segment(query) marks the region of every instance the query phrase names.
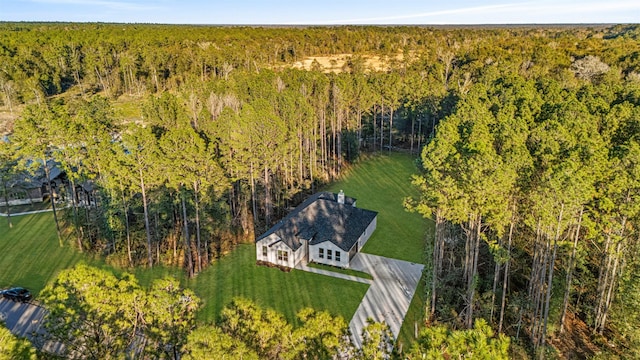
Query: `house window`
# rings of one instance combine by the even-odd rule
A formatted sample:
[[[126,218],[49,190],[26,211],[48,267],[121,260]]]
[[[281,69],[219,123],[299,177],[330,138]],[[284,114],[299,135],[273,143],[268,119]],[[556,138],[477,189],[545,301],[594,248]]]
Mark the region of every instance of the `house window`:
[[[322,259],[324,258],[324,250],[323,248],[319,248],[319,250],[318,257]]]
[[[339,262],[341,261],[341,255],[340,251],[335,251],[335,260]]]
[[[328,260],[332,260],[332,250],[329,250],[328,248],[327,253],[327,258]]]
[[[268,251],[267,246],[262,246],[262,252],[263,258],[267,258],[268,254]]]
[[[288,262],[288,252],[286,251],[280,250],[279,249],[277,254],[278,256],[278,260],[281,261]]]

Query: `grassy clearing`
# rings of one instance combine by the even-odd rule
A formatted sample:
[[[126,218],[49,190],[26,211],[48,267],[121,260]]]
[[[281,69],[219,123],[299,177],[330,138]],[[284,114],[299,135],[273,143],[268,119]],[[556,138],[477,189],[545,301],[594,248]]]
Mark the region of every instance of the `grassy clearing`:
[[[393,56],[381,57],[376,55],[358,54],[338,54],[326,56],[310,56],[296,62],[292,65],[287,65],[282,67],[290,67],[298,69],[310,70],[314,68],[315,64],[319,64],[325,73],[333,72],[340,73],[345,71],[345,67],[352,58],[360,58],[364,63],[365,71],[387,71],[390,67],[390,62],[394,60],[400,61],[404,60],[411,61],[413,58],[413,52],[404,53],[400,52]]]
[[[144,286],[148,286],[155,279],[172,276],[180,280],[183,285],[192,289],[201,297],[204,303],[198,317],[200,321],[209,322],[216,321],[222,309],[235,297],[244,297],[252,300],[262,306],[272,308],[282,313],[291,322],[297,325],[296,312],[305,307],[326,310],[349,321],[367,290],[369,285],[294,270],[287,274],[277,269],[255,266],[255,245],[241,245],[229,255],[212,265],[194,279],[186,279],[181,269],[160,267],[149,269],[140,268],[132,271]],[[419,215],[407,213],[402,207],[402,197],[415,194],[409,182],[414,169],[412,157],[404,154],[393,154],[372,157],[355,165],[342,180],[327,189],[335,192],[343,188],[348,195],[358,198],[358,206],[380,212],[377,230],[364,248],[365,252],[419,263],[423,263],[423,245],[425,232],[429,230],[429,226]],[[56,277],[60,270],[71,267],[82,261],[95,266],[105,267],[104,263],[81,254],[69,247],[59,247],[51,212],[13,217],[14,227],[9,229],[5,218],[0,218],[0,251],[3,255],[0,259],[0,287],[23,286],[37,293]],[[422,285],[417,289],[399,339],[406,349],[412,339],[414,322],[421,322],[424,290]]]
[[[355,165],[343,179],[331,185],[328,190],[338,192],[341,188],[349,196],[356,197],[358,207],[379,211],[377,229],[362,250],[367,253],[419,263],[425,263],[424,250],[425,235],[433,229],[433,223],[426,221],[419,215],[405,211],[403,207],[403,198],[409,196],[419,196],[418,192],[410,183],[412,174],[416,172],[413,156],[400,153],[391,153],[372,157]],[[421,279],[404,320],[398,339],[399,344],[406,352],[414,341],[415,325],[418,324],[418,331],[423,327],[425,295],[424,279]]]
[[[70,247],[60,247],[58,242],[52,213],[41,213],[43,214],[26,215],[12,217],[13,228],[9,228],[5,217],[0,218],[0,274],[0,287],[21,286],[25,287],[37,294],[44,286],[55,278],[60,270],[71,267],[80,261],[91,261]]]
[[[403,198],[409,196],[418,196],[417,191],[410,183],[412,174],[416,172],[413,156],[396,152],[389,155],[379,155],[361,162],[354,166],[343,179],[331,185],[327,190],[337,192],[342,189],[347,196],[357,198],[357,207],[379,211],[377,228],[362,250],[367,253],[418,263],[424,263],[424,249],[423,244],[426,232],[433,227],[418,214],[409,213],[403,209]]]
[[[368,285],[295,270],[285,273],[278,269],[259,266],[255,265],[255,245],[241,245],[231,253],[210,267],[193,280],[187,282],[187,286],[193,289],[205,302],[198,319],[205,321],[212,321],[216,319],[223,307],[229,303],[233,297],[244,297],[252,300],[262,306],[272,308],[283,314],[291,322],[298,324],[296,313],[305,307],[328,311],[334,315],[338,315],[350,320],[367,290]]]
[[[192,289],[202,298],[204,303],[199,315],[199,320],[207,322],[215,321],[223,308],[235,297],[244,297],[252,300],[262,306],[272,308],[284,314],[290,322],[297,323],[296,313],[305,307],[328,311],[334,315],[339,315],[348,320],[352,317],[369,285],[294,270],[289,274],[273,268],[255,266],[255,247],[251,245],[241,245],[228,256],[215,263],[192,280],[187,280],[182,270],[177,268],[156,267],[152,269],[141,268],[133,270],[142,285],[147,286],[154,280],[168,276],[172,276],[180,280],[183,285]],[[71,267],[80,262],[104,268],[110,268],[100,261],[92,259],[67,246],[59,247],[51,212],[40,214],[17,216],[12,218],[14,225],[10,230],[5,218],[0,218],[0,251],[3,255],[0,259],[0,287],[22,286],[31,290],[36,296],[49,283],[54,280],[59,271]]]
[[[116,101],[112,103],[115,112],[118,116],[118,118],[125,119],[128,121],[136,121],[142,119],[142,105],[144,101],[144,98],[127,96],[128,95],[123,95]]]
[[[314,268],[343,274],[373,280],[373,276],[367,273],[351,269],[345,269],[333,266],[322,264],[312,263],[308,263],[308,266]]]

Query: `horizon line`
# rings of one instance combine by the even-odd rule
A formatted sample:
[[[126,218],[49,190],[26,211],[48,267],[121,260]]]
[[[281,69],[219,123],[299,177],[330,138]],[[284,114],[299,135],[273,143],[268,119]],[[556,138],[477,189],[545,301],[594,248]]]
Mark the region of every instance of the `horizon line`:
[[[366,27],[370,26],[381,27],[443,27],[458,26],[462,27],[483,26],[599,26],[622,25],[633,25],[640,26],[640,22],[557,22],[505,23],[414,23],[416,24],[406,23],[389,24],[383,23],[338,23],[334,24],[318,23],[299,24],[277,23],[184,23],[140,22],[94,21],[41,20],[0,20],[0,24],[5,23],[40,24],[96,24],[119,25],[155,25],[178,26],[209,26],[232,27],[341,27],[345,26],[360,27]]]

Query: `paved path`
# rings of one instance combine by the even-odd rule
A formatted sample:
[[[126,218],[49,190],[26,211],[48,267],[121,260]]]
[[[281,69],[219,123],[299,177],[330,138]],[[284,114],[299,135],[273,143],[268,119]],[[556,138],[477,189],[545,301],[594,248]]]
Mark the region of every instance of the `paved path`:
[[[296,269],[308,272],[329,276],[337,278],[359,282],[367,284],[372,284],[373,280],[363,278],[351,275],[325,270],[307,266],[306,262],[303,260],[298,263],[295,267]]]
[[[399,335],[401,327],[422,274],[423,265],[364,253],[357,253],[349,264],[351,269],[364,272],[373,276],[374,280],[364,279],[359,277],[308,267],[303,261],[297,265],[296,269],[343,279],[361,282],[371,285],[361,302],[349,324],[353,342],[358,347],[362,346],[362,332],[367,324],[367,319],[371,318],[375,321],[379,322],[383,321],[388,324],[395,338]]]
[[[50,342],[42,343],[42,339],[37,339],[37,334],[41,334],[44,330],[42,327],[42,322],[46,312],[44,308],[34,303],[26,303],[16,302],[0,297],[0,319],[4,320],[6,327],[15,335],[29,339],[37,347],[46,352],[55,353],[59,353],[62,348],[61,344]]]
[[[18,216],[32,214],[43,213],[47,212],[51,212],[54,210],[50,209],[45,209],[43,210],[37,210],[24,212],[16,213],[11,213],[11,216]],[[7,217],[7,213],[0,213],[0,216],[3,217]]]
[[[29,303],[15,302],[4,298],[0,298],[0,318],[5,321],[5,326],[14,334],[23,337],[29,337],[32,333],[37,332],[40,327],[43,318],[45,314],[45,310],[39,306]]]
[[[366,327],[368,317],[378,322],[384,321],[388,324],[395,338],[399,335],[401,327],[422,274],[423,265],[359,252],[351,261],[350,268],[371,274],[374,278],[373,282],[355,313],[349,325],[354,343],[358,348],[362,346],[362,331]]]

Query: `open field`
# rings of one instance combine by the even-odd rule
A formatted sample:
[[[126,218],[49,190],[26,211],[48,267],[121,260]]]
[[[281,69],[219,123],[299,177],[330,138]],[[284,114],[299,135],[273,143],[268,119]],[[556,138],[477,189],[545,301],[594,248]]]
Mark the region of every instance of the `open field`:
[[[208,322],[215,321],[222,308],[235,297],[245,297],[254,301],[262,306],[273,308],[282,313],[292,322],[297,321],[295,314],[304,307],[327,310],[348,320],[355,311],[368,286],[362,284],[294,270],[289,274],[273,268],[255,266],[255,250],[253,245],[241,245],[229,255],[211,266],[195,279],[187,280],[180,269],[159,267],[151,269],[136,269],[134,273],[143,285],[149,285],[153,280],[171,275],[179,279],[183,285],[192,289],[203,299],[204,303],[199,316],[200,320]],[[103,262],[89,258],[69,247],[60,247],[56,238],[55,227],[51,213],[13,217],[14,227],[9,229],[5,218],[0,219],[0,251],[3,255],[0,259],[0,287],[22,286],[27,288],[37,295],[46,285],[54,279],[60,270],[71,267],[82,261],[95,266],[106,267]]]
[[[340,180],[330,186],[328,190],[338,192],[341,188],[348,195],[356,198],[358,207],[379,211],[377,229],[362,250],[367,253],[419,263],[424,263],[424,245],[425,234],[429,231],[433,231],[433,223],[425,220],[420,215],[406,212],[402,204],[403,198],[407,196],[417,196],[417,190],[410,185],[411,175],[415,173],[414,157],[406,154],[398,153],[393,153],[389,155],[379,155],[363,161],[352,168],[349,173]],[[415,323],[420,330],[423,324],[424,312],[424,277],[419,283],[397,340],[406,351],[414,339]]]
[[[224,306],[237,296],[248,298],[263,306],[272,308],[284,314],[287,319],[297,325],[296,313],[304,307],[310,307],[320,310],[326,310],[333,314],[342,316],[347,322],[353,315],[368,288],[368,284],[364,284],[296,270],[287,273],[275,268],[269,268],[255,265],[255,249],[253,245],[241,245],[229,255],[203,272],[194,280],[186,284],[206,301],[199,315],[200,320],[214,321]]]
[[[60,270],[71,267],[80,261],[85,260],[90,263],[89,259],[76,251],[67,247],[60,247],[57,239],[55,226],[52,213],[37,214],[12,217],[13,228],[9,228],[5,217],[0,218],[0,274],[0,287],[21,286],[29,289],[36,294],[48,283],[54,279]]]
[[[323,72],[328,73],[330,72],[337,73],[345,71],[345,67],[348,67],[350,62],[354,60],[361,61],[365,71],[388,71],[391,67],[391,62],[396,61],[402,61],[406,58],[403,53],[399,53],[394,56],[388,57],[383,57],[376,55],[364,55],[342,54],[319,56],[310,56],[294,63],[291,67],[296,69],[309,70],[319,67]],[[407,60],[409,60],[414,55],[410,53]]]
[[[433,225],[422,218],[419,214],[409,213],[403,209],[403,197],[418,195],[410,183],[412,174],[416,172],[413,157],[407,154],[393,153],[392,154],[375,156],[354,166],[344,178],[331,185],[327,190],[337,192],[342,189],[346,195],[357,199],[357,206],[363,208],[379,212],[376,230],[368,241],[363,250],[367,253],[418,263],[424,263],[424,249],[423,244],[426,232],[432,230]]]

